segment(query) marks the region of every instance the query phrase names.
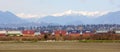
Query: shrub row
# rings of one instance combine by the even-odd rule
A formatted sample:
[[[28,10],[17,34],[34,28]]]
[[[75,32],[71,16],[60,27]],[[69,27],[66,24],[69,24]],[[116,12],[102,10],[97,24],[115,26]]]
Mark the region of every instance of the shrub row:
[[[78,35],[67,35],[63,36],[57,35],[58,36],[54,35],[55,36],[51,35],[44,35],[32,37],[12,37],[6,36],[0,37],[0,41],[34,41],[47,40],[120,40],[120,35],[112,34],[93,34],[88,36]]]

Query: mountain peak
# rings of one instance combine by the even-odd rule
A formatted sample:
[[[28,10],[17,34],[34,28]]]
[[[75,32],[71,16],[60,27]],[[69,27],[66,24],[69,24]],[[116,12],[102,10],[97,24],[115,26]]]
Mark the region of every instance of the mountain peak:
[[[22,19],[18,17],[14,14],[12,12],[6,11],[0,11],[0,24],[10,24],[15,23],[15,24],[19,23],[23,23],[26,22]]]
[[[90,16],[88,17],[93,16],[91,17],[96,16],[100,16],[104,15],[108,13],[108,11],[96,11],[90,12],[92,11],[78,11],[68,10],[67,11],[60,13],[56,13],[51,15],[54,16],[58,16],[71,15],[77,15]]]

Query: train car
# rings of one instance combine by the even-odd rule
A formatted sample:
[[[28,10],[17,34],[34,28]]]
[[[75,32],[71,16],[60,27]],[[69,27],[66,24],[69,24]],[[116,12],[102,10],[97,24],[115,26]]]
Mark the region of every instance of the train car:
[[[22,35],[21,31],[7,31],[7,36],[22,36]]]
[[[0,31],[0,36],[6,36],[7,32],[5,31]]]
[[[23,36],[35,36],[35,31],[33,30],[23,30],[22,32]]]

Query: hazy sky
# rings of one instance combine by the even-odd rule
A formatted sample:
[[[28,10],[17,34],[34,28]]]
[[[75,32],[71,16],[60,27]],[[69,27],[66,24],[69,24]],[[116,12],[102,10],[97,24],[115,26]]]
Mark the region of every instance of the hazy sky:
[[[120,0],[0,0],[0,10],[3,11],[10,11],[16,14],[22,13],[27,14],[41,14],[39,15],[46,14],[50,14],[62,12],[69,10],[84,11],[116,11],[120,10]]]

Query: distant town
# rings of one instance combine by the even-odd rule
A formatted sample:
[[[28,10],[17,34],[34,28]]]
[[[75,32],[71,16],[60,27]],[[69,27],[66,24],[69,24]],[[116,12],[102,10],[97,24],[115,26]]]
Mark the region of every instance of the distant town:
[[[5,25],[7,26],[3,25],[0,25],[0,30],[12,31],[17,30],[17,31],[28,30],[33,30],[37,32],[38,30],[38,32],[43,31],[49,31],[60,30],[64,30],[68,31],[71,30],[75,30],[88,31],[93,32],[99,30],[103,31],[104,30],[108,31],[113,30],[120,30],[120,25],[118,24],[98,24],[94,25],[96,24],[93,24],[89,25],[91,24],[83,25],[52,25],[42,26],[38,25],[40,26],[33,25],[29,25],[27,26],[23,25],[23,26],[18,24],[14,25],[16,24],[13,24],[9,25]]]

